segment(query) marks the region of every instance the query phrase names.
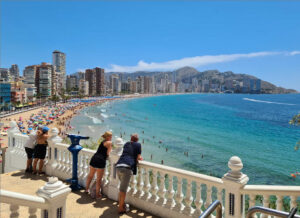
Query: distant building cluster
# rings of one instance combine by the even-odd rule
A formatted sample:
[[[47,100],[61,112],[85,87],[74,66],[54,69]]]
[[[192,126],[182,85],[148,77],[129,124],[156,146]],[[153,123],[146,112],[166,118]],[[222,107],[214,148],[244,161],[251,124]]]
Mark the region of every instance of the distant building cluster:
[[[98,67],[87,69],[83,72],[77,72],[70,75],[66,75],[66,54],[60,51],[55,50],[52,54],[52,63],[44,63],[26,66],[21,77],[19,72],[19,68],[17,64],[13,64],[10,68],[0,68],[0,111],[5,110],[9,110],[13,107],[21,107],[36,104],[40,101],[45,101],[50,98],[58,100],[67,97],[75,97],[98,96],[110,95],[131,94],[137,93],[144,94],[171,93],[202,92],[223,93],[261,93],[261,79],[250,79],[247,77],[242,80],[208,78],[188,77],[184,79],[180,78],[176,72],[154,73],[150,74],[144,73],[136,73],[132,74],[126,73],[105,73],[103,69]]]

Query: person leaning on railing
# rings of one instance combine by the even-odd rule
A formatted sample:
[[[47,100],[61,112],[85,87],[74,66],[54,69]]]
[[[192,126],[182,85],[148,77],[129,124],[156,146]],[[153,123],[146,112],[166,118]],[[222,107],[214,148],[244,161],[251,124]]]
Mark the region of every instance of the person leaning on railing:
[[[138,143],[139,137],[138,139],[138,134],[132,134],[131,137],[131,141],[126,143],[123,148],[123,152],[121,156],[116,164],[116,169],[118,176],[120,180],[119,197],[119,206],[118,210],[119,214],[121,214],[126,213],[129,209],[130,208],[126,208],[125,202],[126,194],[130,179],[132,175],[132,174],[136,175],[137,169],[137,164],[139,160],[142,160],[141,151],[141,145],[142,144]]]
[[[86,188],[85,192],[89,194],[89,190],[90,184],[93,178],[95,173],[97,173],[96,187],[96,191],[95,198],[97,199],[101,198],[100,192],[101,182],[106,164],[106,160],[110,153],[112,148],[112,143],[111,141],[112,137],[112,133],[108,131],[101,135],[103,139],[100,144],[96,152],[91,159],[90,164],[90,170],[86,183]]]

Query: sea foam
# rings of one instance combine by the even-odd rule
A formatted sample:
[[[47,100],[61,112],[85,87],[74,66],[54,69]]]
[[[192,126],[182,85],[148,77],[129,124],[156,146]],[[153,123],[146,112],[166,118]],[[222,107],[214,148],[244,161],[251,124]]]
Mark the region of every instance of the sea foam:
[[[255,102],[261,103],[274,104],[287,105],[289,105],[292,106],[297,104],[284,103],[278,102],[266,101],[254,99],[248,98],[243,98],[243,100]]]

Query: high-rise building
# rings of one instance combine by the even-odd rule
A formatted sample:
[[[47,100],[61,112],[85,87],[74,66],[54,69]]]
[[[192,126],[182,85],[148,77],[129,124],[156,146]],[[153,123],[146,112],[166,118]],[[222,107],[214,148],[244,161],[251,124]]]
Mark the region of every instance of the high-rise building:
[[[144,93],[144,78],[146,77],[142,76],[139,76],[137,79],[137,92],[140,93]]]
[[[11,64],[10,73],[10,74],[14,79],[18,79],[19,77],[19,69],[17,64],[13,64],[12,66]]]
[[[66,54],[57,50],[56,49],[53,53],[52,58],[52,62],[55,72],[57,80],[57,90],[61,90],[62,88],[66,89]]]
[[[113,75],[110,75],[110,85],[111,93],[114,94],[118,94],[121,90],[121,82],[119,78],[119,75],[115,74],[111,74]]]
[[[79,81],[79,93],[81,93],[83,95],[88,96],[89,94],[89,82],[83,79],[82,79],[80,80]]]
[[[24,83],[27,84],[33,84],[34,86],[36,77],[38,65],[32,65],[30,66],[26,66],[24,70],[23,71]]]
[[[86,69],[85,74],[85,80],[88,81],[89,85],[89,95],[92,96],[96,95],[96,79],[95,74],[93,69]]]
[[[38,76],[36,79],[38,82],[37,90],[40,95],[41,93],[41,97],[46,98],[51,96],[52,94],[54,95],[58,94],[56,92],[55,84],[53,83],[52,82],[53,75],[55,75],[54,68],[51,64],[46,63],[42,63],[42,64],[38,66],[37,74]]]
[[[0,82],[0,111],[9,110],[10,110],[11,104],[11,85],[10,83],[6,83]]]
[[[152,78],[148,77],[144,77],[144,93],[151,93],[152,82]]]
[[[89,82],[89,95],[105,95],[105,76],[104,69],[97,67],[93,69],[87,69],[85,73],[85,80]]]
[[[10,72],[11,71],[7,68],[0,68],[0,81],[7,82],[11,81]]]
[[[75,88],[78,88],[78,80],[76,75],[68,75],[66,79],[66,89],[69,91]]]
[[[136,93],[137,91],[137,82],[135,81],[130,81],[129,85],[130,83],[130,92],[132,93]]]

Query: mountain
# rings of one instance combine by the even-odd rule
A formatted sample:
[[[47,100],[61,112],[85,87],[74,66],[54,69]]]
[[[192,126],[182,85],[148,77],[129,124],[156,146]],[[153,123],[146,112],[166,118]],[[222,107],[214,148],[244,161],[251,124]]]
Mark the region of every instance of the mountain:
[[[223,85],[228,81],[233,81],[236,83],[241,83],[247,80],[258,80],[259,78],[246,74],[236,74],[231,71],[221,72],[217,70],[209,70],[201,72],[191,67],[187,66],[178,69],[174,71],[169,71],[165,72],[161,71],[150,72],[146,71],[140,71],[132,73],[109,72],[106,76],[108,81],[110,74],[117,74],[121,75],[123,81],[129,78],[132,80],[136,79],[139,76],[149,76],[147,77],[155,76],[155,82],[159,82],[161,78],[165,78],[166,76],[170,79],[175,79],[176,81],[188,84],[192,84],[193,79],[197,79],[199,81],[205,80],[209,80],[211,84],[216,84]],[[269,82],[261,80],[261,93],[283,94],[292,93],[298,93],[298,91],[291,89],[287,89],[282,87],[278,87],[275,85]]]

